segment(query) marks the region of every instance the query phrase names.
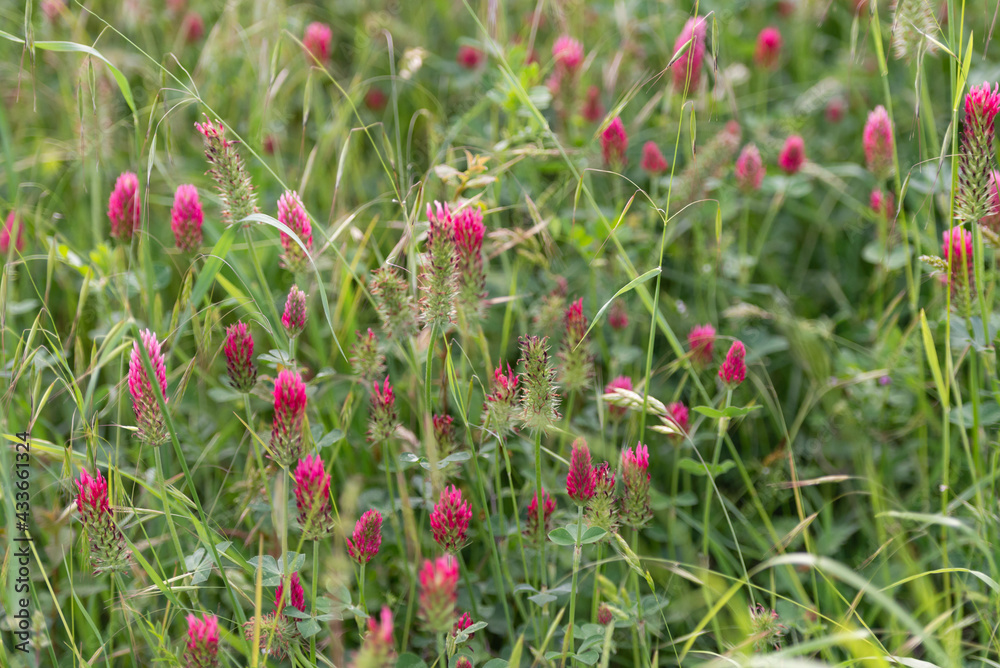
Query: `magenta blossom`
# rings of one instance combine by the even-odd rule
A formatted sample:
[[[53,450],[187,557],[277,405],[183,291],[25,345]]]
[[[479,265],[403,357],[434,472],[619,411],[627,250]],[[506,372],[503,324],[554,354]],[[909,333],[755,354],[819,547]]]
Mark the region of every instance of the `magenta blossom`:
[[[793,135],[788,137],[782,150],[779,155],[778,162],[780,168],[788,174],[794,174],[800,170],[805,161],[805,148],[803,139],[798,135]]]
[[[461,490],[454,486],[442,488],[439,501],[434,507],[430,517],[430,525],[434,540],[446,551],[451,552],[458,551],[466,541],[466,536],[472,516],[471,504],[463,499]]]
[[[744,358],[746,353],[744,345],[740,340],[734,341],[727,354],[724,362],[719,371],[719,377],[728,388],[734,388],[744,381],[746,376],[746,366]]]
[[[586,442],[581,437],[573,442],[569,470],[566,481],[567,494],[573,502],[580,506],[586,505],[595,492],[596,486],[596,470],[592,464],[591,455]]]
[[[575,73],[582,63],[584,54],[582,44],[577,40],[565,35],[558,38],[555,42],[552,49],[552,54],[555,60],[557,68],[570,73]]]
[[[360,565],[367,564],[379,551],[382,539],[381,531],[382,527],[382,516],[377,510],[367,510],[356,523],[352,537],[347,539],[349,556]]]
[[[758,34],[755,56],[755,61],[757,65],[765,69],[774,69],[778,64],[780,53],[782,46],[782,37],[780,31],[774,27],[766,27]]]
[[[602,153],[605,165],[614,168],[623,167],[627,162],[626,153],[628,146],[628,138],[623,124],[620,117],[615,117],[601,134],[601,143]]]
[[[705,46],[708,25],[705,17],[697,16],[688,19],[675,43],[673,52],[675,56],[688,43],[687,50],[672,64],[673,81],[674,87],[679,90],[689,89],[694,90],[699,85],[706,44]]]
[[[198,191],[194,185],[179,185],[176,190],[171,215],[171,228],[174,234],[177,247],[188,252],[196,250],[202,242],[203,209],[199,199]]]
[[[329,59],[331,51],[332,33],[331,27],[325,23],[317,22],[312,22],[306,28],[302,42],[310,61],[314,58],[322,64]]]
[[[116,239],[127,242],[140,227],[141,207],[138,179],[135,173],[126,171],[121,174],[116,181],[114,188],[109,198],[108,209],[108,216],[111,222],[111,236]]]
[[[652,175],[657,175],[662,173],[667,170],[669,166],[666,159],[654,141],[648,141],[643,145],[641,163],[641,168],[648,173]]]

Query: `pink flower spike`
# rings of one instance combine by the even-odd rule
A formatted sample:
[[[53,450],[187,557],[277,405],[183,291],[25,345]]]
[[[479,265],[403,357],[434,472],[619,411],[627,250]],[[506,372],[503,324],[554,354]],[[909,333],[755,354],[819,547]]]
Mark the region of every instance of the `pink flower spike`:
[[[329,498],[331,477],[326,471],[321,458],[317,455],[308,455],[299,461],[295,474],[295,486],[294,491],[299,517],[299,524],[303,527],[304,537],[315,539],[326,535],[332,525],[332,518]]]
[[[305,415],[307,399],[305,385],[298,373],[288,369],[282,369],[278,375],[274,389],[274,415],[271,440],[272,457],[280,466],[289,467],[304,454],[302,431]]]
[[[139,341],[135,341],[130,358],[128,383],[133,402],[133,408],[137,423],[139,437],[151,445],[159,445],[166,437],[160,406],[154,393],[154,385],[146,374],[139,347]],[[164,402],[168,400],[164,357],[155,334],[146,329],[142,332],[140,338],[148,356],[155,376],[155,386]]]
[[[766,27],[758,34],[755,56],[755,61],[757,65],[765,69],[774,69],[778,64],[783,41],[779,30],[774,27]]]
[[[527,523],[523,534],[530,539],[535,539],[538,535],[539,528],[538,505],[538,496],[536,492],[527,508]],[[547,491],[543,488],[542,493],[543,502],[542,533],[547,535],[550,525],[551,517],[556,508],[556,504],[555,500],[551,498]]]
[[[1000,112],[1000,88],[996,83],[991,90],[989,82],[985,82],[978,87],[971,87],[965,101],[965,122],[976,130],[992,134],[996,115]]]
[[[205,30],[204,21],[200,13],[192,10],[186,13],[181,25],[181,32],[187,44],[193,44],[201,40],[204,35]]]
[[[253,360],[254,348],[254,341],[246,324],[241,321],[228,327],[224,350],[227,361],[227,373],[236,390],[245,394],[250,392],[256,382],[257,370]]]
[[[294,338],[301,334],[305,327],[307,314],[306,299],[306,295],[295,285],[293,285],[287,297],[286,302],[285,309],[281,319],[289,338]]]
[[[782,150],[779,155],[778,162],[780,168],[788,174],[794,174],[800,170],[805,161],[805,148],[803,138],[797,135],[793,135],[788,137]]]
[[[666,407],[668,415],[675,422],[682,432],[687,433],[689,422],[689,409],[681,402],[673,402]]]
[[[14,230],[16,219],[15,212],[11,211],[6,219],[5,223],[0,233],[0,253],[6,256],[10,249],[11,245],[11,240],[14,235]],[[22,252],[25,246],[24,233],[24,224],[22,218],[16,237],[14,247],[17,252]]]
[[[602,153],[605,165],[614,168],[620,168],[627,164],[626,152],[628,145],[628,138],[623,124],[620,117],[615,117],[601,134],[601,141]]]
[[[184,656],[184,664],[186,668],[213,668],[218,666],[218,653],[219,637],[218,618],[213,615],[206,615],[202,619],[190,613],[186,618],[188,625],[188,641],[186,645]]]
[[[393,620],[391,611],[387,606],[383,606],[379,616],[372,615],[368,620],[368,630],[362,645],[351,664],[351,668],[379,668],[393,666],[395,654],[393,642]]]
[[[863,133],[863,146],[866,158],[867,168],[880,179],[884,178],[891,174],[893,169],[893,150],[894,144],[892,123],[885,108],[879,104],[869,115]]]
[[[177,187],[171,214],[171,226],[175,239],[177,247],[183,251],[190,252],[196,250],[202,242],[203,211],[196,186],[184,184]]]
[[[473,621],[471,616],[468,612],[464,612],[455,623],[452,630],[452,635],[456,636],[461,632],[473,625]],[[471,633],[467,635],[470,640],[474,637],[475,633]]]
[[[650,475],[648,471],[649,465],[649,454],[647,446],[639,442],[635,449],[627,448],[623,451],[621,457],[624,492],[621,499],[621,511],[620,515],[624,523],[634,528],[640,527],[646,523],[652,515],[649,502]]]
[[[430,517],[430,523],[432,534],[436,542],[447,552],[455,552],[463,546],[472,516],[471,504],[463,500],[461,491],[454,486],[444,488],[441,492],[439,501],[434,507]]]
[[[876,214],[890,220],[894,216],[895,208],[894,197],[892,192],[885,192],[878,188],[874,188],[870,195],[870,205],[872,209]]]
[[[419,572],[420,593],[419,600],[419,614],[427,631],[433,633],[445,633],[453,629],[459,575],[458,562],[450,553],[434,560],[425,560]]]
[[[688,346],[691,356],[693,362],[703,366],[711,363],[713,355],[716,330],[709,324],[694,326],[688,334]]]
[[[647,141],[643,146],[641,162],[641,166],[643,170],[652,175],[657,175],[666,171],[669,166],[666,159],[654,141]]]
[[[377,381],[373,382],[373,392],[370,399],[371,409],[369,424],[368,439],[370,443],[379,444],[392,437],[399,423],[395,403],[394,391],[387,375],[381,388]]]
[[[292,231],[304,245],[306,250],[311,252],[313,244],[313,239],[310,219],[297,192],[287,189],[278,200],[278,220]],[[296,272],[304,270],[308,264],[307,254],[291,235],[281,232],[280,239],[283,251],[282,256],[282,265],[291,271]]]
[[[456,58],[459,65],[468,70],[476,70],[485,60],[485,54],[475,47],[468,45],[462,45],[459,49]]]
[[[115,523],[109,502],[108,485],[98,469],[93,477],[85,470],[81,470],[80,478],[76,481],[78,492],[76,503],[82,523],[86,529],[89,541],[91,560],[95,567],[95,572],[121,572],[127,570],[130,560],[130,553],[126,545],[123,534]]]
[[[675,55],[690,42],[686,50],[672,65],[673,83],[675,88],[682,91],[686,88],[690,90],[696,89],[700,81],[708,25],[706,19],[700,16],[694,16],[687,21],[675,43],[673,52]]]
[[[356,523],[352,536],[347,540],[349,556],[360,565],[368,563],[379,551],[382,539],[381,531],[382,525],[382,516],[377,510],[367,510]]]
[[[591,454],[587,445],[583,439],[579,438],[573,442],[570,464],[566,482],[567,494],[574,503],[581,506],[586,505],[595,492],[596,484],[596,471],[592,463]]]
[[[126,171],[122,173],[117,179],[113,190],[109,198],[108,209],[108,216],[111,222],[111,237],[126,242],[130,241],[135,231],[139,229],[141,222],[141,206],[138,179],[135,173]]]
[[[306,50],[310,64],[313,57],[322,64],[328,60],[331,52],[332,31],[329,25],[319,22],[312,22],[306,28],[302,42]]]
[[[765,175],[765,171],[759,151],[753,143],[745,145],[735,162],[735,174],[737,185],[744,194],[758,190],[761,186]]]
[[[552,48],[552,54],[556,63],[556,67],[571,74],[576,72],[582,63],[584,54],[582,45],[579,41],[565,35],[558,38],[555,42]]]
[[[734,341],[727,354],[724,362],[719,371],[719,377],[728,388],[733,389],[745,380],[746,374],[745,355],[746,353],[744,345],[740,340]]]
[[[304,588],[302,587],[298,573],[291,574],[290,581],[290,602],[292,607],[302,612],[306,609]],[[284,577],[278,586],[275,595],[275,604],[277,612],[281,613],[287,603],[284,594]]]

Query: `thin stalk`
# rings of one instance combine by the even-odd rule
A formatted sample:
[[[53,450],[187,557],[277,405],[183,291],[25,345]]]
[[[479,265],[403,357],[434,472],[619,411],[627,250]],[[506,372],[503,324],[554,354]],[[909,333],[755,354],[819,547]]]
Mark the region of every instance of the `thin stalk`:
[[[573,642],[577,587],[578,574],[581,560],[582,550],[581,540],[582,538],[583,506],[578,506],[576,539],[574,545],[572,578],[568,627],[564,642],[561,665],[565,666],[569,652],[573,650]]]
[[[542,486],[541,459],[541,430],[536,430],[534,447],[535,457],[536,495],[539,513],[539,519],[536,534],[540,555],[538,566],[538,589],[540,592],[545,585],[545,550],[544,521],[544,508]]]

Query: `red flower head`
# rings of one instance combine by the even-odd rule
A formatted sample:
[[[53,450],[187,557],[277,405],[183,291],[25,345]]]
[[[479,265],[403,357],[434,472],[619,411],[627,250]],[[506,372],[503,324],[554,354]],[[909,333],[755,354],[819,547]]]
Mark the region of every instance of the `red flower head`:
[[[964,266],[970,277],[970,283],[973,270],[973,238],[969,230],[957,226],[943,233],[942,251],[945,260],[951,263],[952,273],[955,277],[960,277]],[[958,278],[960,284],[962,279]]]
[[[377,620],[374,615],[368,619],[368,632],[365,636],[362,646],[356,655],[352,664],[351,668],[373,668],[394,665],[393,628],[393,621],[390,608],[384,606]]]
[[[501,361],[494,371],[493,392],[487,396],[483,406],[484,414],[484,422],[488,422],[490,428],[498,433],[503,434],[511,430],[516,409],[519,403],[519,375],[512,371],[508,362],[506,374],[503,369],[503,365]]]
[[[827,105],[825,115],[828,122],[833,123],[839,123],[844,117],[846,110],[846,102],[840,96],[830,99]]]
[[[528,506],[527,511],[527,522],[524,535],[531,539],[537,537],[539,530],[538,501],[537,490],[531,502]],[[557,504],[543,487],[542,492],[543,505],[542,532],[547,534],[550,525],[551,517],[554,512]]]
[[[572,74],[575,73],[582,63],[584,54],[582,44],[575,39],[565,35],[558,38],[555,42],[552,49],[552,54],[555,60],[557,68]]]
[[[755,61],[758,66],[767,69],[774,69],[778,64],[782,43],[782,38],[779,30],[774,27],[766,27],[758,34],[755,56]]]
[[[434,633],[446,633],[453,628],[457,595],[457,585],[459,577],[458,562],[450,553],[434,560],[425,560],[419,573],[420,591],[419,601],[420,603],[419,614],[427,631]]]
[[[11,240],[14,235],[15,219],[15,213],[11,211],[6,220],[2,230],[0,230],[0,254],[7,255],[11,245]],[[24,225],[22,220],[17,233],[15,244],[14,244],[16,251],[20,252],[24,250],[25,245],[24,236]]]
[[[394,391],[387,375],[381,388],[376,380],[373,384],[373,393],[371,397],[371,411],[369,423],[368,439],[370,443],[381,443],[393,436],[398,425],[398,417],[395,405]]]
[[[138,180],[135,173],[126,171],[122,173],[117,179],[113,190],[109,198],[108,209],[108,216],[111,222],[111,237],[125,242],[130,241],[135,231],[139,229],[141,221],[141,206]]]
[[[598,623],[603,626],[607,626],[609,624],[613,622],[613,616],[611,611],[607,604],[602,603],[598,610]]]
[[[779,155],[778,162],[780,168],[788,174],[794,174],[800,170],[805,161],[805,148],[803,139],[797,135],[793,135],[788,137],[782,150]]]
[[[441,492],[439,501],[434,507],[430,517],[430,524],[432,533],[435,540],[445,551],[451,552],[458,551],[466,541],[466,536],[472,516],[471,505],[463,499],[461,491],[454,486],[444,488]]]
[[[347,539],[349,556],[359,564],[366,564],[378,553],[382,539],[381,533],[382,517],[377,510],[367,510],[356,523],[351,539]]]
[[[765,171],[759,151],[753,143],[745,145],[735,162],[735,173],[737,185],[742,191],[747,193],[758,190],[761,186],[765,175]]]
[[[624,301],[620,299],[616,299],[612,305],[611,309],[608,316],[608,322],[614,331],[621,331],[628,327],[629,322],[628,313]]]
[[[719,377],[729,388],[734,388],[744,381],[746,376],[745,351],[744,345],[740,340],[734,341],[727,354],[724,362],[719,371]]]
[[[188,668],[215,668],[218,664],[218,657],[219,631],[217,618],[213,615],[206,615],[201,619],[191,613],[186,619],[188,626],[188,641],[186,645],[184,657],[184,665]]]
[[[666,159],[654,141],[647,141],[643,146],[641,162],[642,169],[652,175],[657,175],[666,171],[669,166]]]
[[[673,402],[666,407],[668,415],[675,422],[682,432],[687,432],[689,421],[689,409],[681,402]]]
[[[332,32],[330,26],[324,23],[316,22],[312,22],[306,28],[302,41],[307,53],[307,57],[311,63],[313,57],[321,63],[321,64],[328,60],[331,52]]]
[[[291,574],[290,581],[290,600],[292,607],[304,613],[306,608],[304,590],[301,584],[298,572]],[[281,613],[287,603],[284,596],[284,580],[277,586],[275,597],[275,605],[278,613]]]
[[[307,401],[306,388],[301,376],[297,372],[284,368],[279,374],[275,383],[273,396],[274,414],[271,441],[272,456],[279,465],[289,467],[305,454],[302,433]]]
[[[331,477],[326,472],[321,458],[317,455],[308,455],[299,461],[295,474],[295,486],[294,491],[299,515],[298,519],[306,538],[316,539],[327,535],[333,523],[329,496]]]
[[[202,242],[202,235],[203,213],[197,190],[194,185],[179,185],[176,191],[171,214],[171,228],[175,237],[177,247],[184,251],[195,251]]]
[[[293,285],[287,297],[284,312],[281,319],[289,338],[295,338],[304,330],[307,315],[306,296],[296,285]]]
[[[296,191],[286,190],[278,200],[278,220],[292,231],[305,246],[306,251],[312,251],[313,241],[311,223],[300,197]],[[283,251],[282,256],[282,265],[292,271],[301,271],[307,267],[307,255],[291,235],[281,232],[280,239]]]
[[[167,437],[160,407],[154,392],[154,385],[146,374],[139,348],[139,341],[135,341],[130,359],[128,383],[137,424],[139,437],[151,445],[159,445]],[[167,398],[167,389],[164,357],[156,335],[147,329],[142,332],[140,338],[148,356],[155,376],[155,387],[166,404]]]
[[[566,483],[567,493],[572,501],[581,506],[586,505],[595,492],[596,484],[596,471],[592,463],[591,454],[587,445],[583,439],[578,438],[573,443],[569,470]]]
[[[181,29],[182,34],[186,43],[193,44],[201,40],[204,35],[205,30],[204,21],[200,13],[193,10],[186,13],[182,22]]]
[[[996,83],[991,90],[989,83],[985,82],[978,87],[973,86],[965,98],[965,123],[976,131],[992,134],[995,118],[1000,110],[1000,88]]]
[[[892,124],[887,112],[883,106],[879,105],[869,114],[863,133],[863,145],[868,169],[880,179],[887,177],[893,171],[893,148],[894,144]]]
[[[234,388],[243,393],[249,393],[256,382],[257,370],[253,360],[254,348],[254,341],[246,324],[241,321],[227,328],[227,336],[224,350],[227,361],[227,372]]]
[[[688,346],[692,359],[696,364],[705,365],[711,363],[713,355],[716,330],[709,324],[692,327],[688,335]]]
[[[368,90],[364,98],[364,103],[368,109],[376,113],[381,113],[387,105],[388,97],[381,89],[372,87]]]
[[[628,138],[623,124],[620,117],[615,117],[601,134],[601,141],[602,153],[605,165],[614,168],[623,167],[627,162],[626,153],[628,145]]]
[[[464,612],[455,623],[452,630],[452,636],[456,636],[461,632],[473,625],[473,621],[469,612]],[[467,635],[470,640],[474,637],[474,633]]]
[[[77,482],[78,494],[76,504],[83,524],[86,528],[90,546],[91,559],[97,572],[114,571],[119,572],[127,570],[130,559],[130,554],[123,535],[115,523],[109,503],[108,485],[99,470],[94,478],[83,469]]]
[[[679,90],[689,89],[694,90],[699,84],[705,49],[705,44],[708,25],[704,17],[697,16],[689,19],[675,42],[674,49],[675,56],[686,44],[690,43],[686,50],[672,65],[673,79],[674,86]]]
[[[650,476],[648,472],[649,464],[649,457],[648,448],[639,442],[634,450],[627,448],[622,452],[622,476],[624,487],[624,492],[621,501],[622,511],[620,516],[625,524],[637,528],[645,524],[652,515],[649,503]]]
[[[471,70],[477,69],[485,60],[485,54],[477,48],[469,45],[461,45],[458,51],[456,59],[459,65],[466,69]]]
[[[876,187],[872,191],[870,195],[870,205],[872,209],[876,214],[888,219],[892,218],[895,210],[894,205],[894,197],[892,192],[885,192]]]

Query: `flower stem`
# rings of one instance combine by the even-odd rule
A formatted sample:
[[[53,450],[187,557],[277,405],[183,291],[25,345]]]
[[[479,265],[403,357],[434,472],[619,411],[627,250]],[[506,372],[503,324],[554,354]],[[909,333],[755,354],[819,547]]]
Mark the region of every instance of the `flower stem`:
[[[541,460],[541,430],[537,430],[535,436],[535,465],[536,487],[536,497],[538,506],[539,518],[537,525],[536,537],[540,554],[538,565],[538,588],[540,592],[545,585],[545,547],[544,524],[544,508],[542,487]]]
[[[583,506],[578,506],[577,526],[576,537],[573,556],[573,570],[570,597],[570,605],[568,627],[564,642],[563,652],[561,661],[561,665],[565,666],[568,655],[574,648],[573,638],[578,576],[582,552],[581,540],[582,538]]]

